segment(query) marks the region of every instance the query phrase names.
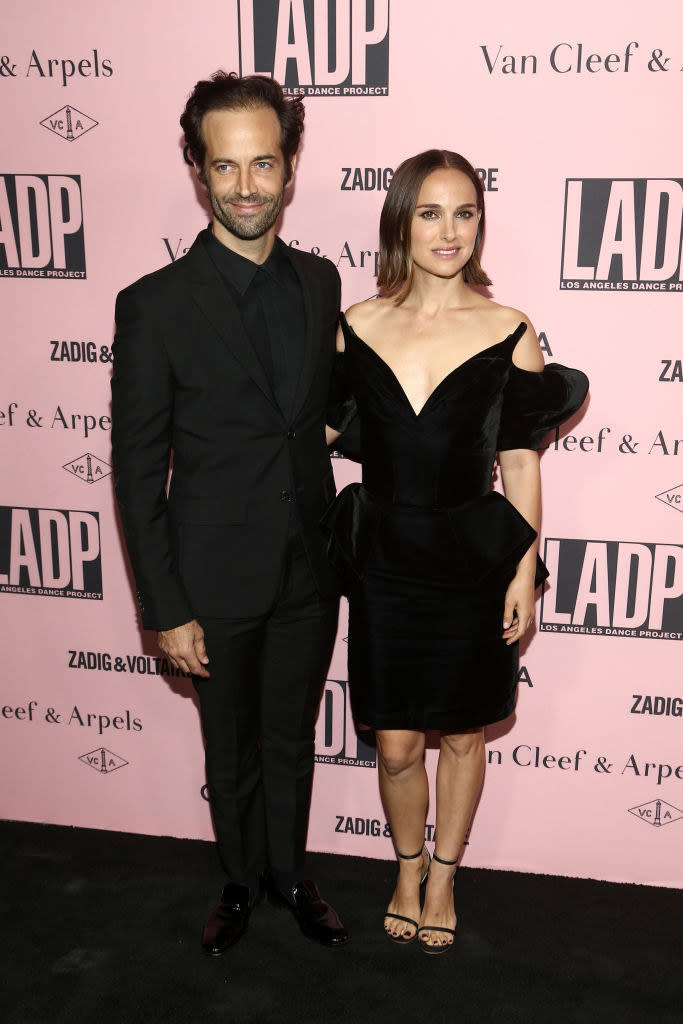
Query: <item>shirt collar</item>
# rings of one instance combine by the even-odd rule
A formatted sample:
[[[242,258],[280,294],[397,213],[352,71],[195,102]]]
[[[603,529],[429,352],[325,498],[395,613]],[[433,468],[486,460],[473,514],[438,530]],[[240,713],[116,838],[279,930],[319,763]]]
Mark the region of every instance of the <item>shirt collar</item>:
[[[280,283],[286,283],[288,270],[290,266],[287,246],[277,237],[266,261],[261,266],[231,250],[217,239],[209,227],[204,234],[209,254],[218,270],[243,297],[259,269]]]

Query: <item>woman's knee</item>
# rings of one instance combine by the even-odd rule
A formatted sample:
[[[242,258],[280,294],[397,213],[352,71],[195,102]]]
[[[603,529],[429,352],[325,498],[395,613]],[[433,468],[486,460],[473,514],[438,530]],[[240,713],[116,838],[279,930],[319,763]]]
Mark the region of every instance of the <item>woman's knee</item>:
[[[383,769],[388,775],[398,775],[422,761],[424,754],[424,734],[404,731],[386,731],[376,733],[378,758]]]
[[[484,729],[474,729],[461,733],[453,733],[443,734],[441,738],[441,746],[459,758],[477,758],[483,755],[484,747]]]

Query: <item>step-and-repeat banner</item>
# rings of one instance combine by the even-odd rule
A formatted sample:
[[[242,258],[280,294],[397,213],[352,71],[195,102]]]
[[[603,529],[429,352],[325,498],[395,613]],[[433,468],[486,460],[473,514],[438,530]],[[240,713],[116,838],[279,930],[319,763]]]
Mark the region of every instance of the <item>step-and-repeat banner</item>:
[[[287,244],[331,258],[342,275],[345,306],[376,293],[379,212],[394,169],[403,158],[430,147],[460,150],[476,166],[486,189],[488,236],[483,255],[495,299],[529,313],[548,359],[582,367],[592,380],[589,405],[545,443],[542,552],[552,575],[538,603],[536,632],[520,653],[518,709],[511,719],[487,731],[487,777],[464,857],[464,864],[679,886],[683,883],[683,417],[683,343],[681,334],[683,167],[679,100],[683,83],[683,17],[678,4],[607,3],[471,5],[431,0],[208,0],[198,8],[175,0],[88,5],[39,1],[5,8],[0,36],[0,90],[3,113],[0,177],[0,287],[2,294],[0,601],[3,643],[0,713],[1,816],[8,818],[211,839],[200,727],[191,681],[170,667],[140,627],[112,494],[110,384],[114,294],[134,279],[182,256],[209,218],[191,169],[183,161],[179,115],[194,83],[219,68],[273,75],[306,102],[306,128],[295,187],[279,232]],[[311,849],[387,858],[393,851],[377,790],[375,749],[353,731],[346,682],[346,607],[342,606],[338,639],[319,716]],[[357,465],[335,457],[338,486],[360,477]],[[438,752],[427,751],[432,779]]]

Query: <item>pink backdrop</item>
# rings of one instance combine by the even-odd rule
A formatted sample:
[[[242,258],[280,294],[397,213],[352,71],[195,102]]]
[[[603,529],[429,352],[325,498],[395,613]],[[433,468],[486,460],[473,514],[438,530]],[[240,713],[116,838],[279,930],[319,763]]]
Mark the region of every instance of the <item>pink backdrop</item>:
[[[182,162],[178,117],[194,81],[221,67],[273,73],[310,95],[295,191],[280,228],[284,241],[329,256],[341,269],[345,305],[374,294],[378,217],[391,167],[431,145],[463,151],[486,177],[489,231],[483,259],[497,300],[526,310],[541,335],[547,358],[584,368],[591,378],[591,404],[550,442],[542,461],[544,493],[543,541],[552,576],[538,609],[538,631],[522,651],[518,712],[489,732],[487,777],[464,862],[471,865],[680,886],[683,879],[683,767],[681,679],[683,620],[683,457],[680,274],[683,156],[679,122],[683,18],[677,5],[575,3],[564,7],[490,0],[484,17],[474,5],[339,0],[328,5],[335,29],[328,34],[325,3],[296,0],[210,0],[195,10],[176,0],[89,6],[35,0],[28,15],[18,4],[5,10],[0,58],[3,128],[0,205],[3,348],[0,411],[3,481],[0,515],[0,613],[5,640],[0,705],[2,817],[179,836],[211,838],[198,716],[189,680],[165,672],[150,637],[140,632],[113,501],[110,471],[109,388],[113,301],[118,288],[181,254],[208,220],[190,170]],[[373,751],[353,734],[345,698],[346,607],[319,721],[310,848],[375,857],[392,855],[377,791]],[[338,485],[357,477],[357,466],[335,460]]]

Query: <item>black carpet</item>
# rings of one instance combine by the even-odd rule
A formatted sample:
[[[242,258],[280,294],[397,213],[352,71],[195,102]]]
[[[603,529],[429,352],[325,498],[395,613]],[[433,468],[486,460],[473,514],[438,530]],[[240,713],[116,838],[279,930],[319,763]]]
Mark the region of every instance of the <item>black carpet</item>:
[[[50,1022],[108,1024],[224,1022],[339,1024],[394,1021],[406,1024],[504,1022],[596,1022],[681,1024],[683,1013],[681,966],[683,893],[666,889],[466,868],[458,871],[456,902],[459,918],[456,948],[442,957],[428,957],[414,944],[401,948],[389,942],[382,933],[382,914],[396,872],[393,863],[325,855],[310,855],[312,877],[341,913],[352,935],[348,946],[337,950],[322,949],[302,937],[289,913],[264,903],[254,911],[244,940],[220,959],[203,958],[198,945],[202,918],[217,898],[221,883],[213,844],[12,822],[0,823],[3,970],[0,1010],[2,1024],[46,1024]]]

